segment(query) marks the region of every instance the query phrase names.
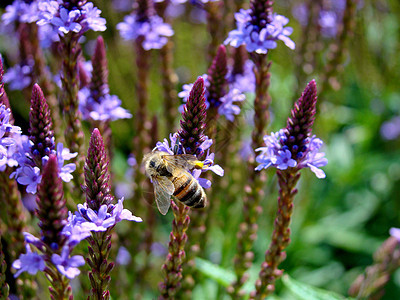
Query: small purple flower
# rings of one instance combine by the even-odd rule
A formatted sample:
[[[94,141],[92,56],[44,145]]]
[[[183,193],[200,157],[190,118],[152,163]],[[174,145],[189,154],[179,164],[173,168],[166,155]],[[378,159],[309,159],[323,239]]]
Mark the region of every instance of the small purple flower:
[[[116,263],[120,265],[128,265],[131,260],[131,256],[129,252],[125,247],[121,246],[118,251],[116,258]]]
[[[396,238],[399,243],[400,243],[400,228],[396,228],[392,227],[389,232],[392,237]]]
[[[91,231],[96,229],[96,225],[90,222],[88,222],[84,219],[77,212],[74,216],[71,212],[68,212],[68,222],[64,227],[62,233],[64,235],[68,238],[68,244],[71,248],[78,244],[83,240],[90,236],[91,236]]]
[[[69,160],[77,156],[77,153],[70,153],[70,151],[68,148],[64,148],[62,143],[58,143],[57,146],[57,153],[56,151],[59,170],[59,175],[64,182],[68,182],[74,177],[69,173],[71,173],[76,170],[76,165],[73,163],[66,164],[64,167],[64,160]]]
[[[107,94],[103,97],[101,97],[99,102],[95,101],[90,95],[89,89],[83,88],[79,93],[79,108],[82,114],[83,120],[106,121],[115,121],[115,120],[131,118],[133,116],[127,110],[121,107],[121,100],[115,95],[111,95]]]
[[[310,138],[308,138],[308,150],[306,154],[305,159],[299,164],[299,168],[305,167],[309,167],[312,172],[314,172],[318,179],[319,178],[325,178],[326,176],[323,170],[319,169],[319,168],[324,166],[327,165],[328,161],[325,157],[325,153],[321,152],[318,152],[321,147],[322,147],[323,143],[323,141],[318,138],[317,139],[315,135]]]
[[[107,212],[108,208],[107,205],[103,204],[99,209],[100,210],[96,213],[93,209],[89,208],[86,210],[87,220],[91,222],[96,225],[95,229],[92,230],[94,231],[105,231],[110,227],[111,227],[116,223],[114,218],[111,214]]]
[[[221,103],[219,107],[218,108],[218,113],[225,116],[227,120],[231,121],[232,122],[234,121],[234,117],[235,115],[239,115],[241,110],[239,106],[233,103],[236,102],[241,102],[245,101],[246,97],[241,91],[235,88],[234,89],[230,89],[229,91],[226,95],[219,99]]]
[[[61,255],[57,254],[54,253],[51,258],[52,263],[54,264],[59,272],[67,277],[67,278],[72,279],[78,275],[80,274],[80,270],[77,268],[85,264],[85,259],[81,256],[77,255],[70,257],[69,258],[70,252],[70,250],[68,246],[64,246]]]
[[[138,222],[142,222],[142,219],[139,217],[134,216],[128,209],[124,209],[123,206],[123,204],[124,198],[120,198],[122,199],[119,199],[117,204],[115,205],[113,210],[112,211],[112,218],[114,218],[115,222],[115,224],[123,220],[133,221]]]
[[[154,49],[160,49],[166,44],[168,40],[167,38],[174,34],[171,25],[163,22],[162,18],[156,15],[149,17],[147,21],[143,22],[138,20],[136,14],[132,14],[124,17],[124,22],[118,23],[117,28],[120,32],[121,37],[126,40],[135,40],[140,37],[144,37],[142,45],[143,49],[147,50]]]
[[[21,254],[20,256],[17,260],[13,262],[12,266],[13,268],[18,270],[14,275],[14,277],[18,277],[21,273],[26,271],[27,272],[32,275],[34,275],[39,271],[44,271],[45,267],[45,262],[42,256],[36,253],[32,252],[30,245],[26,245],[26,254]]]
[[[37,190],[37,186],[41,181],[40,169],[37,167],[32,167],[28,165],[24,165],[18,173],[17,182],[23,185],[27,185],[26,190],[28,193],[32,193],[35,194]]]
[[[62,34],[67,34],[68,32],[72,32],[79,33],[82,28],[82,27],[78,22],[74,22],[79,18],[80,14],[80,10],[76,10],[68,11],[66,8],[60,7],[59,14],[59,16],[54,16],[49,23],[58,28],[58,31]]]
[[[24,238],[26,243],[34,245],[36,248],[41,249],[44,245],[44,243],[38,238],[31,234],[27,232],[23,232]]]
[[[18,64],[13,67],[8,69],[3,78],[4,82],[8,84],[8,88],[11,90],[20,90],[24,89],[30,85],[31,84],[32,64],[26,65],[20,65]]]
[[[322,10],[321,12],[320,10],[319,21],[319,25],[321,29],[321,32],[323,36],[331,38],[336,36],[338,29],[338,15],[333,11],[328,11]]]
[[[167,139],[165,137],[163,142],[157,142],[156,146],[157,150],[164,152],[166,152],[172,155],[174,155],[174,149],[176,144],[177,146],[177,139],[179,142],[179,134],[177,133],[173,133],[175,134],[170,134],[171,147]]]
[[[400,117],[398,116],[397,116],[385,122],[381,125],[380,132],[382,136],[385,140],[393,140],[397,139],[400,135]]]
[[[287,169],[289,167],[295,167],[297,164],[297,162],[291,158],[291,152],[288,150],[279,150],[277,155],[275,164],[278,169],[283,170]]]
[[[233,89],[238,89],[240,92],[245,93],[254,93],[255,91],[255,75],[253,70],[254,64],[251,60],[247,60],[244,65],[244,69],[242,74],[237,74],[233,75],[232,72],[232,68],[228,66],[227,82],[228,80],[230,90]]]
[[[259,26],[252,24],[251,9],[246,10],[242,9],[237,13],[235,15],[237,29],[231,31],[224,43],[237,48],[241,45],[246,45],[247,52],[255,52],[259,54],[266,54],[269,49],[274,49],[277,45],[276,41],[279,40],[283,41],[288,48],[294,49],[296,44],[288,37],[293,31],[291,27],[284,27],[289,21],[289,19],[281,15],[273,14],[271,23],[266,23],[264,28],[259,28]]]
[[[241,110],[239,106],[233,103],[238,102],[242,102],[247,98],[243,93],[246,91],[241,89],[234,87],[239,85],[236,81],[232,81],[232,77],[228,73],[226,77],[229,83],[229,90],[226,95],[219,99],[218,113],[225,116],[228,121],[233,121],[235,115],[239,115]],[[178,97],[182,98],[183,102],[186,103],[193,85],[194,84],[184,84],[182,87],[182,91],[178,93]],[[207,74],[203,74],[201,77],[203,78],[206,88],[210,85],[209,81],[207,79]],[[208,109],[210,105],[209,101],[207,100],[209,95],[207,88],[205,94],[206,102],[206,109]],[[184,105],[180,105],[179,110],[183,114]],[[254,72],[253,75],[254,78]]]

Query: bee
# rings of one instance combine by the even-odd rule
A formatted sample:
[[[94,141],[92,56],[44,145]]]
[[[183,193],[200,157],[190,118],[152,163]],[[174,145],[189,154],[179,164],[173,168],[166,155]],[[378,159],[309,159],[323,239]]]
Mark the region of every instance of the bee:
[[[185,154],[175,155],[170,155],[169,153],[160,151],[154,151],[144,156],[143,160],[146,174],[152,181],[154,188],[155,200],[160,213],[164,215],[167,213],[170,206],[170,200],[172,195],[187,206],[195,208],[202,208],[206,206],[206,195],[203,189],[195,178],[191,175],[189,171],[195,168],[200,169],[203,167],[203,163],[197,159],[194,155]]]

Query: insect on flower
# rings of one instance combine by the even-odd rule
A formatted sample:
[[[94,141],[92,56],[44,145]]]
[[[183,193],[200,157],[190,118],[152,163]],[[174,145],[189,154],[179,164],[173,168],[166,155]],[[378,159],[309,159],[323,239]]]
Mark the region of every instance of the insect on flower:
[[[193,155],[186,154],[174,155],[161,151],[154,151],[144,156],[144,162],[146,174],[151,180],[154,186],[155,200],[158,208],[161,214],[165,215],[168,211],[170,204],[170,200],[172,195],[187,206],[195,208],[202,208],[206,206],[206,195],[202,187],[189,171],[193,169],[203,169],[204,163],[200,161]]]

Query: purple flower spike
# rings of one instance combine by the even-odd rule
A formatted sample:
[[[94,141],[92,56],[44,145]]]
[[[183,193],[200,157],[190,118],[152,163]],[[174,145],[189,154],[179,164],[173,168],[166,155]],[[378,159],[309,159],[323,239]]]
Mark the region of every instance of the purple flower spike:
[[[272,13],[272,1],[259,1],[253,0],[250,4],[251,8],[247,10],[242,9],[237,13],[235,15],[237,29],[231,31],[224,43],[237,48],[242,45],[246,45],[247,52],[254,52],[260,54],[265,54],[269,51],[267,50],[276,48],[277,44],[277,40],[283,41],[288,48],[295,49],[295,44],[289,37],[293,31],[291,27],[284,27],[289,21],[289,19],[281,15],[275,14]]]
[[[52,0],[49,1],[40,1],[38,5],[39,11],[39,15],[37,23],[40,26],[47,25],[51,25],[55,31],[61,36],[72,32],[81,35],[90,29],[94,31],[106,31],[106,23],[105,19],[100,17],[101,11],[94,6],[90,1],[83,5],[79,3],[76,5],[69,6],[69,4],[58,1]]]
[[[261,151],[261,154],[257,156],[256,160],[259,164],[255,170],[259,170],[273,166],[281,170],[285,170],[290,167],[299,169],[307,167],[319,178],[325,178],[325,173],[319,168],[325,166],[328,162],[323,153],[318,151],[324,143],[319,139],[314,136],[310,137],[312,126],[315,118],[317,95],[316,84],[313,79],[307,86],[302,95],[295,104],[290,117],[287,122],[287,127],[276,133],[272,133],[264,137],[265,147],[258,148],[256,151]]]
[[[26,245],[26,254],[21,254],[20,256],[17,260],[13,262],[12,266],[13,268],[18,270],[14,275],[14,277],[18,277],[22,272],[27,272],[32,275],[34,275],[39,271],[43,271],[45,268],[45,262],[42,256],[36,253],[32,252],[32,251],[29,245]]]
[[[69,258],[70,252],[70,250],[68,246],[64,246],[62,250],[61,255],[57,254],[54,253],[51,258],[52,263],[54,264],[59,272],[65,276],[70,279],[72,279],[78,275],[80,274],[80,270],[77,268],[85,264],[85,261],[83,257],[78,255],[70,257]]]

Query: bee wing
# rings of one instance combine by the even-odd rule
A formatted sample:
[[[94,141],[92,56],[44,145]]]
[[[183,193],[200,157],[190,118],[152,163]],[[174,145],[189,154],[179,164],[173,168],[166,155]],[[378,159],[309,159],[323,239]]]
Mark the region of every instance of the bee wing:
[[[171,197],[173,194],[175,190],[175,188],[173,184],[168,178],[162,177],[153,177],[152,179],[153,183],[156,203],[159,210],[161,214],[166,215],[170,206]]]
[[[174,169],[178,168],[182,168],[186,170],[188,170],[192,169],[197,166],[200,168],[203,166],[202,162],[197,159],[196,156],[188,154],[181,154],[179,155],[163,155],[163,158],[167,164],[166,165],[168,171],[172,173],[174,172]]]

